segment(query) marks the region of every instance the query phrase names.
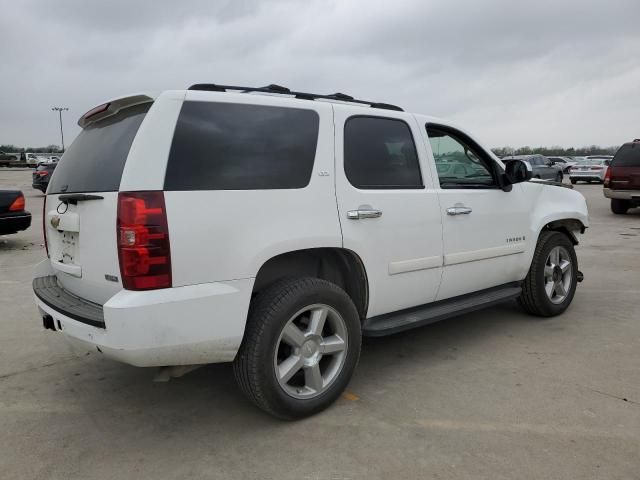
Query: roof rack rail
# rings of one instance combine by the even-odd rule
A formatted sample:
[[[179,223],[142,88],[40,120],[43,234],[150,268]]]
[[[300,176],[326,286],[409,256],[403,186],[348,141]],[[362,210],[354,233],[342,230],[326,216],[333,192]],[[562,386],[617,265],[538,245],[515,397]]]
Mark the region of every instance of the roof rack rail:
[[[288,88],[279,85],[273,84],[263,87],[246,87],[203,83],[201,84],[195,84],[189,87],[188,90],[211,91],[218,92],[237,91],[241,93],[261,92],[266,93],[289,95],[299,99],[310,100],[320,99],[341,101],[358,104],[366,105],[375,108],[398,111],[404,111],[401,107],[394,105],[385,103],[360,100],[340,92],[328,95],[293,91]]]

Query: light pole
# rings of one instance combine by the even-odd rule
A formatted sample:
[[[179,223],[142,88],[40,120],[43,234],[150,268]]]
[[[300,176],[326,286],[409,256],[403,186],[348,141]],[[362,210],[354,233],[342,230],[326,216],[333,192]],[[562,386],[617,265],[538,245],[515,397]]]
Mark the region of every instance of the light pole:
[[[65,150],[64,143],[64,138],[62,122],[62,111],[66,111],[70,110],[66,107],[52,107],[52,111],[57,111],[59,114],[60,128],[61,136],[62,148],[62,152],[63,154]]]

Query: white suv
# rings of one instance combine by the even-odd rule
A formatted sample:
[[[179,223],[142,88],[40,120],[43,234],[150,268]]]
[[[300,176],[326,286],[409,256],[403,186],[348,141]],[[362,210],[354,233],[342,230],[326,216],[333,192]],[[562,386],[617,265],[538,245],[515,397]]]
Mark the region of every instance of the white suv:
[[[80,347],[137,366],[183,366],[232,361],[240,388],[255,404],[278,417],[295,418],[315,413],[333,402],[345,388],[357,364],[363,335],[376,336],[391,334],[507,300],[518,299],[525,310],[539,316],[559,315],[570,305],[580,276],[574,246],[589,223],[584,197],[569,187],[528,182],[532,173],[524,162],[512,161],[506,167],[467,132],[445,121],[406,112],[392,105],[356,100],[344,94],[318,95],[292,91],[276,86],[253,88],[201,84],[182,91],[167,91],[156,97],[141,94],[113,100],[88,112],[78,121],[83,130],[64,155],[47,187],[44,222],[48,258],[37,266],[32,288],[45,325]]]

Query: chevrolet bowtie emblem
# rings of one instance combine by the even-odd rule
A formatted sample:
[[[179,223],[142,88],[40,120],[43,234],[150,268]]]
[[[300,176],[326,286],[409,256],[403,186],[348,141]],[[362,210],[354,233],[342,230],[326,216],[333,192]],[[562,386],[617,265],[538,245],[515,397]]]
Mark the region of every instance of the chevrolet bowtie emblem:
[[[50,221],[50,222],[54,229],[55,228],[57,229],[60,223],[60,217],[58,216],[53,216]]]

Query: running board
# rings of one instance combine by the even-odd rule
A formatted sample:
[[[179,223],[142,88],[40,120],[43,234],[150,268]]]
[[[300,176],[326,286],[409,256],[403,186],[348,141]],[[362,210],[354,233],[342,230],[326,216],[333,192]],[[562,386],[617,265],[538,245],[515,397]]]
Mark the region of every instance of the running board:
[[[424,305],[369,318],[364,321],[362,328],[363,335],[372,337],[389,335],[410,329],[422,326],[507,301],[518,297],[522,290],[519,283],[511,283],[477,292],[439,301]]]

